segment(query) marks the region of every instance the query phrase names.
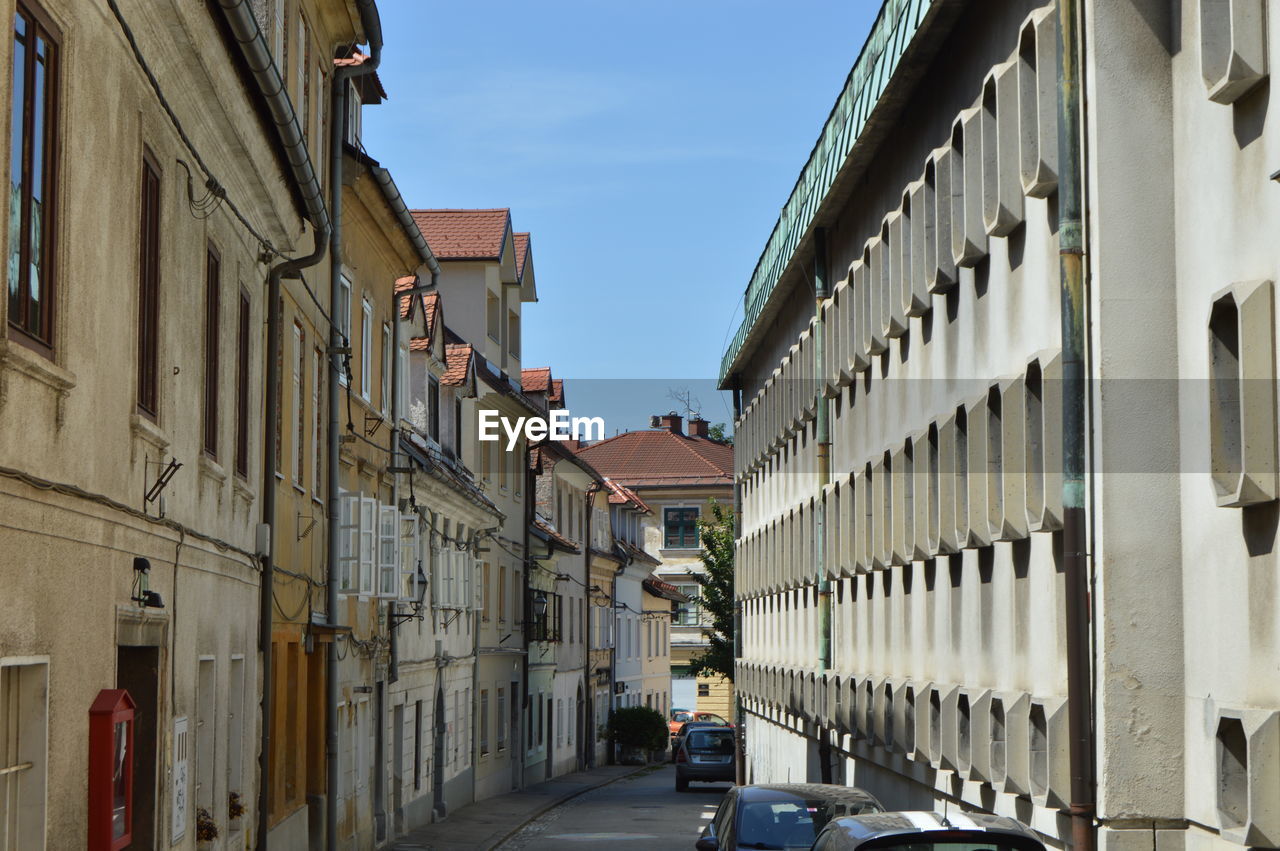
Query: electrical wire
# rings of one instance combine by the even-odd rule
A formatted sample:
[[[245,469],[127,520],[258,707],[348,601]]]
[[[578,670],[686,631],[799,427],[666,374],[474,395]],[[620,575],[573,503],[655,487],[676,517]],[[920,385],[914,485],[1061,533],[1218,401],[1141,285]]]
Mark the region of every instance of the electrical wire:
[[[286,256],[253,226],[233,201],[229,198],[225,189],[195,146],[165,95],[158,80],[145,59],[132,29],[124,17],[116,0],[107,1],[133,54],[135,61],[146,77],[158,101],[183,144],[191,154],[197,165],[206,175],[206,186],[227,208],[253,238],[257,241],[264,252],[281,257]]]

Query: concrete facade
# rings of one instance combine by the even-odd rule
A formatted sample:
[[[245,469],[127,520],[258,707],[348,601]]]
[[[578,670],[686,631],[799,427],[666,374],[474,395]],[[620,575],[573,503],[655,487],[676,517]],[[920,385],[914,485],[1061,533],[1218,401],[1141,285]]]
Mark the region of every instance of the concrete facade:
[[[1008,2],[888,4],[808,167],[823,175],[812,195],[787,204],[809,218],[782,221],[765,256],[778,274],[758,273],[746,298],[753,314],[725,359],[723,383],[741,392],[743,412],[735,431],[742,516],[737,551],[744,638],[737,682],[748,712],[748,770],[751,781],[829,778],[865,787],[892,808],[941,808],[944,800],[1021,819],[1057,846],[1069,843],[1064,594],[1059,537],[1062,497],[1057,188],[1057,40],[1055,7]],[[1104,847],[1273,845],[1280,840],[1274,748],[1276,648],[1274,498],[1275,402],[1275,314],[1264,230],[1276,221],[1275,138],[1264,120],[1273,98],[1261,62],[1280,42],[1280,30],[1259,4],[1134,2],[1083,4],[1089,447],[1087,474],[1098,838]],[[831,661],[820,664],[820,579],[831,583]],[[830,481],[819,482],[817,404],[830,412]],[[889,43],[888,71],[870,75],[868,62]],[[810,285],[829,288],[815,316]]]

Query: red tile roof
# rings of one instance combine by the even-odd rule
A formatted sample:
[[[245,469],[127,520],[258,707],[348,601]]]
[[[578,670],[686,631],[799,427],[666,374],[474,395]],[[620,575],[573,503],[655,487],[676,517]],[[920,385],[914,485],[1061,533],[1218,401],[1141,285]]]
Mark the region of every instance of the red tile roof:
[[[521,383],[522,390],[526,393],[547,392],[551,382],[551,368],[522,368]]]
[[[628,487],[667,487],[720,485],[731,486],[733,481],[733,447],[704,438],[696,438],[663,429],[627,432],[580,449],[579,454],[606,476]]]
[[[514,245],[516,254],[516,262],[517,276],[522,278],[529,249],[530,235],[527,231],[513,234]]]
[[[673,585],[656,578],[651,577],[643,580],[642,584],[646,591],[657,597],[677,602],[689,602],[690,598]]]
[[[406,292],[413,287],[417,280],[417,276],[407,276],[396,279],[394,286],[394,292],[401,297],[399,299],[400,315],[402,319],[407,319],[411,311],[412,298],[408,295],[399,295]]]
[[[534,527],[545,535],[551,542],[572,553],[579,553],[580,549],[577,544],[567,538],[559,533],[540,517],[535,515],[533,522]]]
[[[608,499],[609,504],[633,504],[640,510],[646,513],[652,512],[650,508],[630,489],[607,477],[602,480],[609,492]]]
[[[411,210],[411,215],[439,260],[484,259],[500,259],[510,224],[509,208],[469,210],[451,209]]]
[[[469,375],[469,369],[473,352],[471,345],[467,344],[447,344],[445,348],[446,369],[442,378],[442,383],[449,386],[459,386],[465,383]]]
[[[433,339],[436,332],[436,324],[441,312],[440,293],[433,291],[422,294],[422,302],[424,310],[425,320],[424,324],[429,338]]]
[[[563,404],[564,399],[563,388],[563,379],[553,379],[551,391],[548,397],[548,402],[559,404]]]

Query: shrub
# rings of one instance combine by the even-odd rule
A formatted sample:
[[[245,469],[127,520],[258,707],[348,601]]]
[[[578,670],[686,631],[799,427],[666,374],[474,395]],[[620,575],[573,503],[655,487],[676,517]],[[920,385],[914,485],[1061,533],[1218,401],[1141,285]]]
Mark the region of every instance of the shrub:
[[[617,744],[626,748],[635,748],[647,751],[663,750],[668,744],[669,730],[667,722],[663,715],[654,709],[636,706],[619,709],[612,712],[609,717],[608,728],[610,738]]]

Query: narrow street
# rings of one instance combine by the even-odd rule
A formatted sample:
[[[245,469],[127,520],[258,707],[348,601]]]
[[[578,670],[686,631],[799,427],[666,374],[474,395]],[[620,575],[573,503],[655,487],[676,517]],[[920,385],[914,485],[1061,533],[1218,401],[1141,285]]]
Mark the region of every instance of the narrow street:
[[[598,847],[623,841],[631,848],[660,851],[692,848],[703,827],[712,816],[729,784],[693,784],[685,794],[674,790],[674,769],[668,764],[648,771],[586,793],[551,810],[531,823],[501,846],[499,851],[550,851],[571,846]]]

